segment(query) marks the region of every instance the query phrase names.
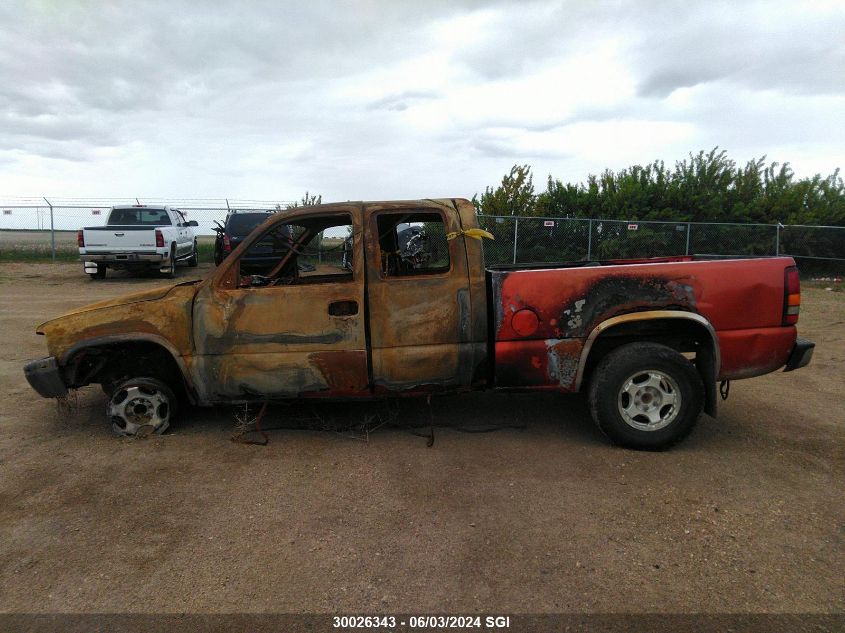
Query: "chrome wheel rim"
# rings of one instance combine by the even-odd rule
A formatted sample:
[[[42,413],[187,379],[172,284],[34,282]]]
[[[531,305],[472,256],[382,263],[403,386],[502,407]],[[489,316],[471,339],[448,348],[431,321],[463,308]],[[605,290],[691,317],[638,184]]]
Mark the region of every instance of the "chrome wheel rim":
[[[682,402],[678,384],[670,375],[658,370],[651,369],[637,372],[624,381],[618,395],[617,402],[619,412],[622,418],[629,426],[641,431],[656,431],[664,428],[673,422],[678,416]]]
[[[170,404],[166,395],[153,387],[145,385],[136,385],[117,390],[110,399],[108,407],[108,414],[112,421],[114,431],[120,435],[132,436],[140,434],[161,433],[169,426]]]

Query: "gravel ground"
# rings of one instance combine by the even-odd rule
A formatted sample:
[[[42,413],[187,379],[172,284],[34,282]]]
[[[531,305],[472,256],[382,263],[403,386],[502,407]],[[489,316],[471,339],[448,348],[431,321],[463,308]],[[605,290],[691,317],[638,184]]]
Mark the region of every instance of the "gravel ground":
[[[33,327],[67,309],[166,281],[115,274],[100,283],[88,280],[78,264],[1,264],[0,303],[6,340],[0,360],[3,400],[0,406],[0,612],[482,612],[842,612],[845,605],[843,522],[845,294],[805,289],[800,330],[819,345],[810,368],[735,383],[716,420],[704,415],[688,441],[665,453],[640,453],[612,447],[593,426],[580,396],[479,394],[433,399],[434,446],[401,426],[426,423],[430,414],[424,402],[408,401],[392,411],[396,422],[371,433],[276,429],[265,447],[230,442],[235,420],[233,409],[190,410],[165,436],[133,441],[114,438],[103,416],[105,397],[95,388],[81,390],[77,406],[70,413],[31,392],[20,370],[25,360],[44,356],[44,343]],[[272,407],[266,425],[318,427],[359,425],[385,405],[322,405]],[[514,427],[487,433],[461,432],[490,423]],[[179,269],[183,280],[197,272]]]

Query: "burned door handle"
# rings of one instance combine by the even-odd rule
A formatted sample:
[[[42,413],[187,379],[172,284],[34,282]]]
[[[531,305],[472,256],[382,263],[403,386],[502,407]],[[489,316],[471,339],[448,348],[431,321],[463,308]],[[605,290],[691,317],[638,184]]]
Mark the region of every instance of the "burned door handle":
[[[329,315],[334,316],[350,316],[358,314],[358,303],[355,301],[345,300],[343,301],[337,301],[329,304],[328,311]]]

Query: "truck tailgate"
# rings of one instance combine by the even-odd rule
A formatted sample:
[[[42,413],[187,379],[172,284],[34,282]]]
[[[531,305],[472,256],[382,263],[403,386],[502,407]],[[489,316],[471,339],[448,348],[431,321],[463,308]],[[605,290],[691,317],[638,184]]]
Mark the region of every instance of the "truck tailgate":
[[[154,251],[156,246],[155,233],[155,228],[151,227],[129,226],[105,226],[101,227],[87,227],[83,229],[86,253],[109,252],[123,252]]]

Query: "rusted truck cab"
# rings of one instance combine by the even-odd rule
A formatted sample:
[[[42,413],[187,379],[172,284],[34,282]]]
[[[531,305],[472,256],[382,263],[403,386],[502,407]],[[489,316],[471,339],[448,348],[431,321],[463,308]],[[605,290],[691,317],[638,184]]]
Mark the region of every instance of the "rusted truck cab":
[[[24,370],[33,387],[44,396],[62,396],[67,389],[99,382],[109,396],[108,412],[117,433],[127,435],[145,429],[164,432],[181,398],[199,405],[305,398],[351,399],[417,395],[475,389],[587,391],[595,421],[616,443],[638,448],[665,448],[689,433],[702,409],[715,415],[716,381],[750,377],[780,369],[795,369],[809,363],[813,344],[797,339],[795,324],[800,303],[797,271],[791,258],[712,262],[685,257],[623,262],[584,262],[484,268],[482,241],[473,206],[467,200],[440,200],[329,204],[277,213],[260,226],[208,278],[92,305],[41,325],[51,356],[28,364]]]
[[[416,393],[466,388],[484,380],[487,350],[487,314],[481,251],[478,240],[457,239],[463,229],[475,227],[473,206],[449,201],[424,201],[412,203],[338,204],[294,211],[264,225],[198,289],[193,307],[192,384],[198,402],[208,403],[300,397],[365,397],[394,393]],[[397,238],[402,225],[423,225],[432,244],[424,260],[410,261],[400,251]],[[291,246],[277,245],[260,275],[243,268],[240,261],[276,232],[281,242],[293,235]],[[352,238],[345,267],[338,256],[347,235]],[[316,269],[303,272],[300,265],[306,257]],[[322,253],[311,246],[320,234]]]

